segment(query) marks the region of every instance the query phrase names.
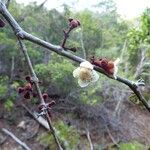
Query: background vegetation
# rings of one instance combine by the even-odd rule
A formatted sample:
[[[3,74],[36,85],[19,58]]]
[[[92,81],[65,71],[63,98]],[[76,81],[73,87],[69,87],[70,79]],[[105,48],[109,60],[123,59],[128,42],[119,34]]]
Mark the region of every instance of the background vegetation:
[[[140,17],[134,20],[130,21],[122,19],[117,13],[115,3],[112,1],[104,1],[103,3],[99,3],[97,7],[103,8],[101,12],[95,13],[87,9],[79,12],[72,12],[68,5],[64,5],[64,12],[60,12],[55,9],[48,10],[42,6],[35,3],[25,6],[12,1],[9,6],[9,10],[23,28],[28,32],[54,44],[60,45],[63,38],[63,29],[67,28],[68,18],[70,17],[77,18],[81,23],[81,27],[73,31],[67,43],[68,46],[77,46],[78,50],[75,54],[88,60],[94,55],[99,58],[107,57],[114,60],[119,57],[121,61],[118,74],[124,77],[134,80],[142,78],[146,81],[146,86],[142,90],[148,101],[150,98],[150,20],[150,8],[147,8]],[[57,104],[53,111],[54,113],[54,124],[65,147],[69,150],[81,147],[81,143],[84,143],[85,149],[88,142],[78,133],[78,129],[90,128],[88,121],[94,117],[95,113],[91,111],[91,107],[95,109],[107,101],[119,100],[123,99],[130,100],[139,104],[135,97],[130,98],[129,95],[131,94],[128,88],[115,81],[109,80],[101,74],[100,76],[100,80],[95,84],[83,89],[78,86],[77,81],[73,78],[72,73],[77,66],[77,64],[53,53],[48,52],[43,48],[33,44],[26,42],[35,70],[41,82],[42,91],[48,93],[50,98],[55,99]],[[22,54],[18,48],[15,37],[8,24],[6,27],[0,29],[0,103],[4,108],[7,114],[11,114],[19,101],[16,88],[23,85],[25,76],[29,74],[27,66]],[[142,149],[143,144],[136,142],[132,141],[120,141],[120,148],[123,150],[129,149],[133,150]],[[37,140],[46,147],[55,147],[53,143],[48,142],[53,140],[46,133],[37,137]],[[93,139],[95,149],[103,148],[105,142]],[[12,116],[8,115],[9,117],[3,118],[8,120],[12,125],[15,121]],[[24,102],[37,107],[37,100],[32,100],[29,102]],[[75,119],[84,117],[82,124],[76,124]],[[122,142],[129,142],[131,143],[122,144]]]

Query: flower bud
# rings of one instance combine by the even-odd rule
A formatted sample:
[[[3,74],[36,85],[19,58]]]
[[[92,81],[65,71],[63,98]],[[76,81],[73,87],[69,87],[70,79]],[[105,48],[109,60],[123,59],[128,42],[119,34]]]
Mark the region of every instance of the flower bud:
[[[72,27],[72,29],[77,27],[80,26],[80,22],[78,20],[70,18],[69,21],[69,25],[71,29]]]
[[[37,93],[33,92],[32,91],[32,95],[35,99],[37,97]]]
[[[46,100],[48,98],[48,94],[46,93],[45,93],[42,95],[44,100]]]
[[[51,107],[55,105],[56,103],[54,100],[48,103],[48,107]]]
[[[113,61],[109,61],[108,64],[108,69],[110,69],[114,68],[114,62]]]
[[[26,81],[30,82],[31,81],[31,77],[29,76],[27,76],[25,77]]]
[[[38,107],[39,110],[41,111],[45,106],[42,104],[41,103]]]
[[[25,89],[22,87],[18,87],[18,89],[17,90],[19,94],[23,92],[24,92]]]
[[[25,92],[24,97],[26,99],[30,99],[30,94],[27,90],[27,92]]]
[[[32,87],[31,83],[27,83],[25,86],[25,90],[32,90]]]
[[[104,59],[101,60],[100,63],[101,61],[101,66],[103,69],[107,69],[108,61],[108,60],[104,58]]]

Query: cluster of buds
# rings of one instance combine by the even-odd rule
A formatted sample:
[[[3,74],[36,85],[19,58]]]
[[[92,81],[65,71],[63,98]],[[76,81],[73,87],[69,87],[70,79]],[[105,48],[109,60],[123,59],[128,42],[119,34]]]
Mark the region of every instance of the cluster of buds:
[[[39,108],[39,112],[38,117],[41,116],[46,115],[44,114],[48,113],[49,117],[52,117],[51,112],[52,107],[57,103],[53,100],[51,102],[43,103],[45,104],[40,104],[38,110]],[[46,93],[44,93],[43,96],[44,101],[47,101],[48,99],[48,94]]]
[[[37,94],[33,92],[33,86],[34,82],[32,81],[30,76],[28,76],[25,78],[27,82],[24,87],[19,87],[18,89],[18,93],[24,95],[22,96],[26,99],[30,99],[32,97],[30,96],[35,97],[37,96]]]
[[[3,28],[5,26],[5,22],[1,19],[0,20],[0,28]]]
[[[79,26],[80,26],[80,22],[78,20],[70,18],[69,20],[68,18],[69,24],[69,26],[67,30],[63,30],[64,34],[64,38],[62,44],[61,45],[62,49],[63,47],[66,51],[67,49],[71,51],[76,52],[77,49],[75,47],[71,48],[65,47],[66,41],[69,36],[69,35],[71,31]]]
[[[118,57],[115,61],[109,60],[105,58],[96,59],[94,56],[91,58],[91,64],[92,64],[101,68],[104,69],[107,74],[115,76],[113,77],[116,78],[116,76],[118,69],[118,64],[120,60]]]

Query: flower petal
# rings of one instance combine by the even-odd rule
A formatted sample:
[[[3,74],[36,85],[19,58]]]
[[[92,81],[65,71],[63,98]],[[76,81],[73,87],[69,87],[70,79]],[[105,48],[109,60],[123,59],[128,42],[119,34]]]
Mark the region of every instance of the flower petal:
[[[118,66],[118,65],[120,61],[120,59],[118,57],[114,62],[114,71],[113,75],[116,80],[117,78]]]
[[[115,66],[119,64],[120,60],[120,58],[117,58],[114,62],[114,64]]]
[[[99,77],[98,73],[94,70],[92,70],[92,78],[91,82],[96,82],[99,78]]]
[[[113,75],[116,80],[117,78],[118,67],[117,64],[114,68],[114,74]]]
[[[73,72],[73,76],[74,78],[78,78],[79,76],[80,71],[80,67],[76,68]]]
[[[80,66],[81,67],[87,68],[93,70],[93,65],[89,62],[87,61],[85,61],[81,63]]]
[[[89,82],[84,81],[79,79],[78,82],[78,83],[80,87],[84,87],[88,86]]]

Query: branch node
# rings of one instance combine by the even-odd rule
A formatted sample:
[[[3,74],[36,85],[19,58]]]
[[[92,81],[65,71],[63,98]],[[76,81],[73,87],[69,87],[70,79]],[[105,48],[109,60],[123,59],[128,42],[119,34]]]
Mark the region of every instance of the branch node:
[[[145,83],[143,79],[142,78],[138,79],[135,83],[133,80],[132,85],[136,88],[138,88],[140,86],[145,86]]]
[[[31,77],[31,81],[33,81],[35,83],[39,83],[39,79],[37,77],[33,76]]]
[[[24,39],[25,38],[24,31],[22,30],[20,30],[16,32],[16,36],[20,38],[20,39]]]

